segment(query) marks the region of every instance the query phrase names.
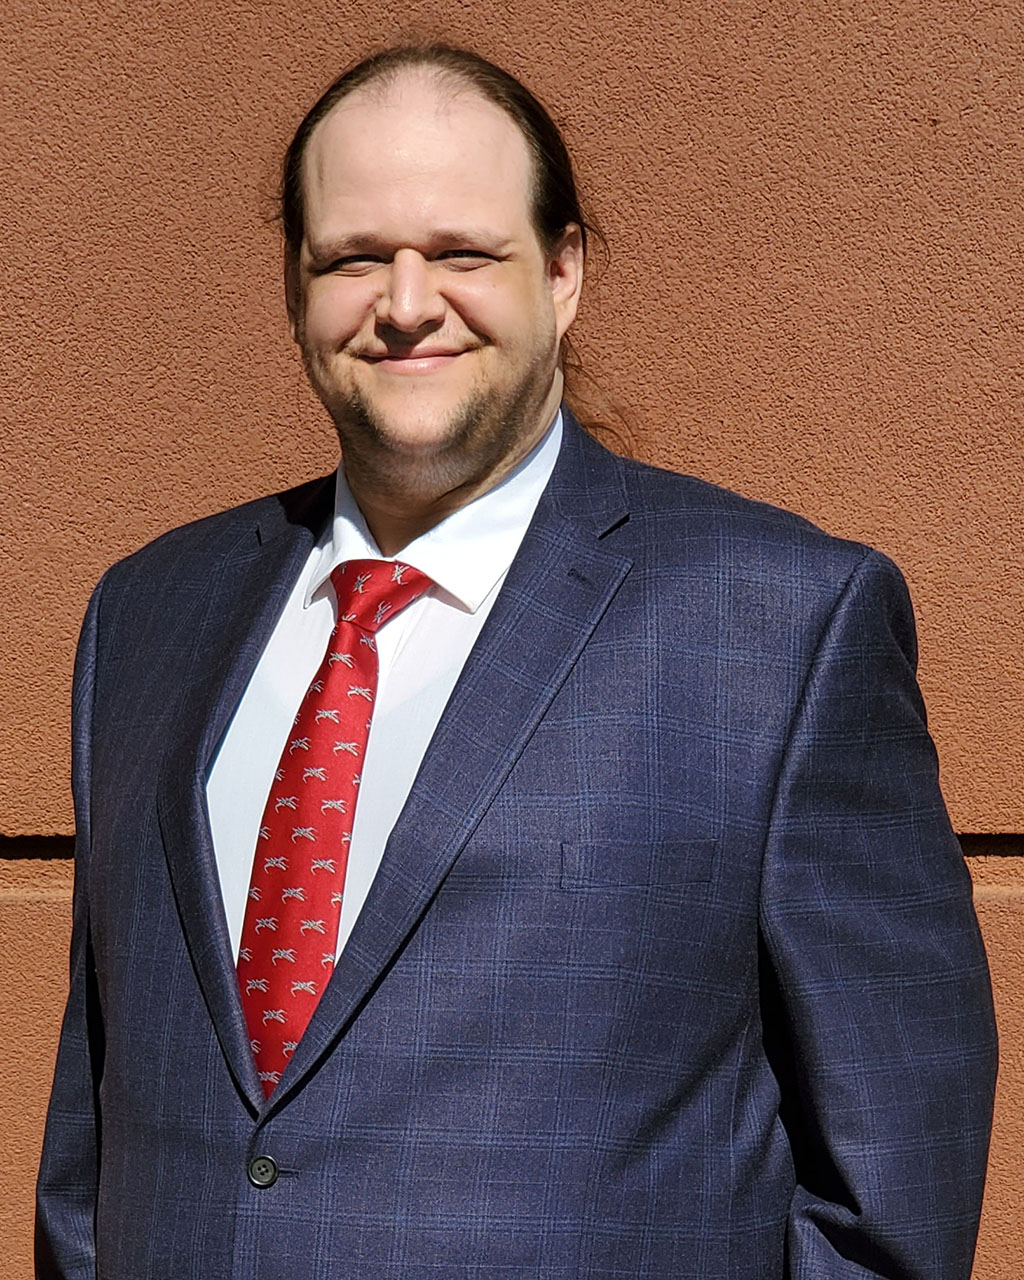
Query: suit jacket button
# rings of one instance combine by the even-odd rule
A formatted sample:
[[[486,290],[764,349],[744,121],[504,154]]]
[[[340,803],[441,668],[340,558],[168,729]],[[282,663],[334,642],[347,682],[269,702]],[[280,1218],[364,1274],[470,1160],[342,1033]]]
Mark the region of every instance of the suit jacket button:
[[[248,1179],[255,1188],[268,1188],[275,1183],[279,1175],[279,1169],[273,1158],[264,1155],[254,1157],[249,1163],[247,1171]]]

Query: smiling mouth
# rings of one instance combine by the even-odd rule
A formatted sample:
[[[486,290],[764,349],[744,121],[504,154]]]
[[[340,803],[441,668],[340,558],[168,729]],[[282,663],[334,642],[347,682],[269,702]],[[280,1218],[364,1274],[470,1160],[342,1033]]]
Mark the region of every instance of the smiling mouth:
[[[427,373],[446,368],[461,355],[466,354],[464,350],[452,351],[417,353],[397,353],[391,352],[378,356],[368,354],[361,357],[364,361],[391,372],[406,374]]]

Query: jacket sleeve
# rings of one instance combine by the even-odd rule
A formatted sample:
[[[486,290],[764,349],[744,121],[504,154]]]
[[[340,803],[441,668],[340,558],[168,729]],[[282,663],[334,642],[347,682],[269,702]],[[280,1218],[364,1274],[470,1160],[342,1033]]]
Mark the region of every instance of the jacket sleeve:
[[[36,1244],[36,1280],[96,1280],[94,1225],[100,1148],[100,1124],[97,1093],[102,1069],[103,1047],[102,1027],[89,936],[88,882],[90,837],[90,749],[97,624],[101,586],[92,597],[81,634],[76,660],[72,706],[72,768],[76,826],[75,877],[69,996],[62,1028],[47,1119],[37,1189]]]
[[[782,1093],[781,1114],[791,1142],[797,1182],[787,1230],[787,1280],[969,1280],[980,1211],[995,1079],[996,1043],[988,970],[972,903],[970,881],[939,792],[937,764],[915,678],[916,646],[910,602],[900,573],[884,556],[869,551],[846,584],[825,628],[792,726],[775,796],[762,880],[763,997],[767,1047]]]

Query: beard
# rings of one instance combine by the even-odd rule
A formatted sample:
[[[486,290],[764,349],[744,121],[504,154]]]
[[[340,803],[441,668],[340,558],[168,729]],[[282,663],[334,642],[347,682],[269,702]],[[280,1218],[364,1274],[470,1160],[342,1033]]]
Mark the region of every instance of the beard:
[[[303,361],[310,383],[336,426],[349,486],[400,500],[430,503],[461,490],[487,489],[486,479],[493,474],[492,485],[517,464],[539,440],[548,423],[540,420],[559,369],[547,347],[536,349],[512,383],[500,386],[480,378],[460,402],[440,412],[429,443],[418,445],[406,441],[389,417],[356,385],[339,386],[317,355],[302,344]]]

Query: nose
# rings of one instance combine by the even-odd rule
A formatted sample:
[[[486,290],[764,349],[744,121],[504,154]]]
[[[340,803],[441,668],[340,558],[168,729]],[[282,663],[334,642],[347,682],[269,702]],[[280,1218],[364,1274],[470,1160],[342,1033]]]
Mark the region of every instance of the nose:
[[[433,266],[416,249],[402,248],[396,252],[386,276],[386,285],[377,304],[376,315],[380,323],[398,331],[411,333],[428,326],[436,326],[444,321],[445,300],[438,288]]]

